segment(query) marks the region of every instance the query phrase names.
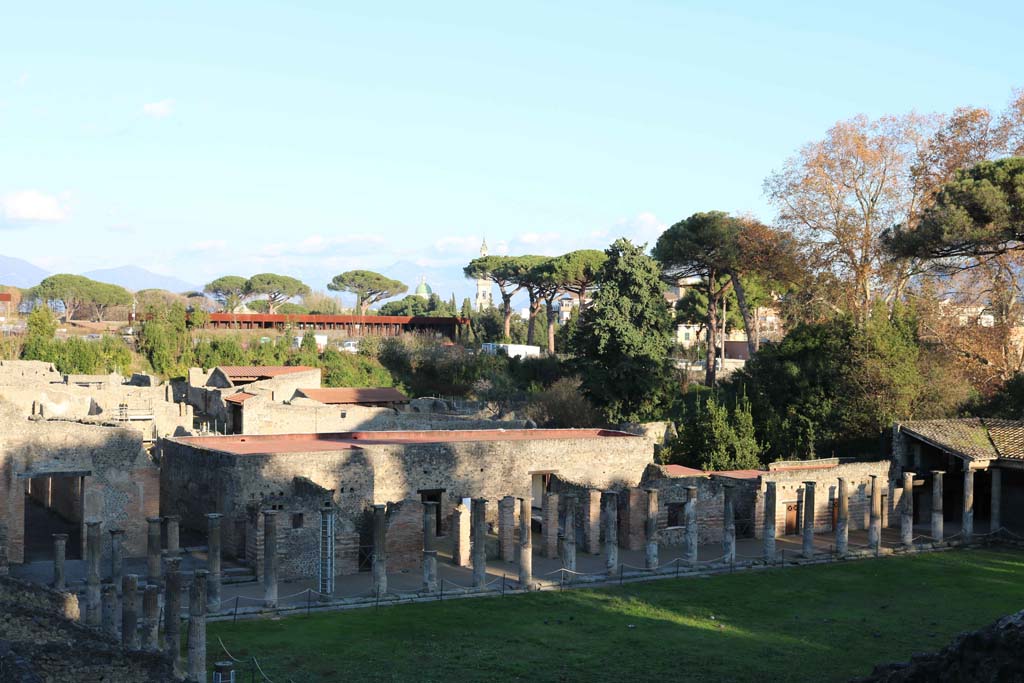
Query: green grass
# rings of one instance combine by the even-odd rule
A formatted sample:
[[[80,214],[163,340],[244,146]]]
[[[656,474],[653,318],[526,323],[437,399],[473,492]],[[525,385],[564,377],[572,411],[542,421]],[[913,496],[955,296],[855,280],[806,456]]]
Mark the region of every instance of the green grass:
[[[999,617],[1024,608],[1024,552],[956,551],[904,557],[734,574],[701,579],[673,579],[607,588],[386,607],[268,620],[210,623],[208,634],[210,663],[221,657],[218,635],[237,658],[256,655],[272,680],[455,681],[514,680],[576,681],[679,680],[843,680],[868,673],[875,663],[907,660],[913,653],[941,649],[957,632],[979,628]]]

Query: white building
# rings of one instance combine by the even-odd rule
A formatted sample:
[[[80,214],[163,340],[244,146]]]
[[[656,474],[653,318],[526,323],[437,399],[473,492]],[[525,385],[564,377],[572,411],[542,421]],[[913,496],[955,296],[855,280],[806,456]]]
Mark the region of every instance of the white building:
[[[492,294],[493,284],[489,279],[479,277],[476,281],[476,286],[475,309],[479,311],[487,310],[493,307],[493,298]],[[486,239],[484,239],[481,246],[480,253],[480,257],[486,257],[488,254]]]

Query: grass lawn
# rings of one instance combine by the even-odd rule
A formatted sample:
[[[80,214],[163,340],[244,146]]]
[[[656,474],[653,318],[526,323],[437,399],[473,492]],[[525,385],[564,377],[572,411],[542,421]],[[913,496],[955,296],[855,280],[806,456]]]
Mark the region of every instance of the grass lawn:
[[[701,579],[671,579],[607,588],[386,607],[268,620],[210,623],[208,629],[209,663],[222,658],[217,635],[237,658],[255,655],[273,681],[406,681],[542,680],[546,681],[711,680],[843,680],[868,673],[875,663],[910,659],[911,653],[941,649],[959,631],[974,629],[1024,607],[1024,552],[975,550],[947,552],[837,564],[740,573]]]

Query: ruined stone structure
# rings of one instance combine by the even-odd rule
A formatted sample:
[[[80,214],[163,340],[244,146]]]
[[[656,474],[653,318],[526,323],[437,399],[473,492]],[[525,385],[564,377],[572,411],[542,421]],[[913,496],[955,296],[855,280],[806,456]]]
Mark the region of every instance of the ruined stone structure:
[[[4,541],[0,561],[5,556],[10,563],[21,563],[25,560],[26,505],[55,513],[69,524],[72,533],[67,549],[79,557],[84,557],[86,520],[98,520],[105,531],[114,528],[124,530],[123,549],[127,555],[143,555],[147,546],[147,517],[159,513],[159,470],[143,447],[141,434],[133,430],[67,421],[26,419],[7,404],[0,402],[0,422],[5,426],[0,432],[0,540]],[[111,535],[104,532],[102,557],[109,558],[111,553]],[[44,542],[51,548],[52,541],[48,536]]]
[[[365,546],[370,544],[368,512],[374,504],[395,504],[388,510],[389,538],[397,538],[387,554],[389,566],[419,567],[422,560],[422,502],[440,502],[442,532],[450,528],[450,517],[456,505],[471,497],[488,499],[487,523],[498,529],[498,501],[508,495],[530,498],[537,478],[553,475],[568,485],[587,488],[635,487],[652,457],[651,441],[619,432],[599,430],[466,430],[462,431],[364,432],[318,435],[185,437],[162,442],[161,496],[164,514],[179,515],[183,526],[204,531],[207,512],[221,512],[224,552],[252,559],[260,557],[258,511],[269,507],[284,513],[278,524],[282,579],[316,575],[319,526],[311,511],[334,506],[338,575],[352,566],[352,556],[342,556],[360,535]],[[296,481],[308,490],[316,493],[302,496]],[[301,508],[303,519],[292,517]]]
[[[708,473],[677,466],[649,465],[644,472],[641,486],[658,491],[658,530],[663,543],[682,544],[685,533],[685,507],[688,496],[688,488],[695,487],[697,496],[695,510],[699,544],[721,543],[723,539],[726,485],[731,484],[736,487],[733,493],[733,515],[739,526],[737,533],[739,537],[749,537],[752,533],[750,522],[752,518],[758,472],[724,472]],[[645,492],[639,488],[631,492],[631,499],[636,501],[635,521],[631,528],[635,529],[635,538],[629,543],[620,541],[624,547],[641,548],[644,541],[643,522],[646,503]],[[625,506],[620,505],[620,512]]]

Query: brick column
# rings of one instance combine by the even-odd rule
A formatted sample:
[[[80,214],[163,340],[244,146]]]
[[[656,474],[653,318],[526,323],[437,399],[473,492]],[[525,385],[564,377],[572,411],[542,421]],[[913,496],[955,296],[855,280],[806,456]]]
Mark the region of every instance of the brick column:
[[[777,504],[777,482],[766,482],[763,506],[763,553],[765,562],[774,563],[776,554],[776,526]]]
[[[206,679],[206,605],[207,601],[206,590],[208,571],[200,569],[196,571],[191,587],[189,597],[188,654],[188,670],[189,680],[201,683],[205,683]]]
[[[542,509],[542,528],[543,550],[544,556],[551,559],[556,559],[558,556],[558,511],[559,499],[557,494],[548,493],[544,495]]]
[[[519,582],[522,589],[529,590],[532,583],[532,503],[531,497],[519,498],[520,512],[519,569]]]
[[[601,555],[600,532],[601,510],[600,504],[601,500],[601,491],[594,489],[588,489],[585,494],[584,505],[584,523],[586,552],[595,555]]]
[[[565,509],[563,543],[563,560],[562,564],[563,568],[572,571],[576,571],[576,527],[575,522],[577,502],[577,496],[568,493],[565,497]]]
[[[881,544],[881,493],[879,480],[877,475],[870,475],[870,518],[868,532],[868,543],[870,548],[877,552]]]
[[[434,550],[435,546],[437,519],[437,510],[439,506],[439,502],[427,501],[423,503],[423,547],[424,551]]]
[[[266,607],[272,609],[277,607],[278,594],[277,573],[277,553],[276,510],[263,510],[264,530],[263,565],[264,601]],[[205,600],[206,587],[204,576],[203,596]],[[203,608],[205,614],[205,602]]]
[[[911,547],[913,544],[913,498],[914,472],[903,472],[903,490],[901,500],[901,541],[904,546]]]
[[[118,628],[118,613],[119,609],[117,588],[111,583],[104,582],[102,586],[101,607],[101,623],[103,632],[116,640],[120,641],[120,634]]]
[[[147,520],[148,527],[147,540],[147,574],[148,582],[153,584],[160,585],[161,581],[161,519],[158,517],[149,517]]]
[[[814,558],[814,547],[815,494],[816,482],[812,481],[804,481],[803,509],[802,548],[802,556],[806,558]]]
[[[180,552],[179,529],[180,517],[176,515],[170,515],[164,517],[166,525],[166,549],[169,554],[176,554]]]
[[[657,489],[646,489],[647,501],[645,524],[645,534],[646,538],[645,555],[645,568],[652,570],[657,569],[659,565],[659,556],[658,531],[657,527],[659,506],[658,501],[658,493]]]
[[[498,516],[499,534],[499,550],[501,559],[506,562],[513,562],[515,557],[516,550],[514,540],[515,514],[515,498],[512,496],[505,496],[499,502],[499,512]]]
[[[373,506],[373,540],[372,571],[373,591],[378,596],[387,593],[386,543],[386,505],[377,504]]]
[[[100,606],[101,601],[100,586],[101,522],[95,519],[91,519],[86,522],[86,576],[87,584],[86,607],[86,624],[93,626],[99,626],[101,621]]]
[[[154,651],[158,649],[159,625],[159,616],[160,608],[159,604],[160,588],[154,584],[149,584],[144,587],[143,606],[142,649]]]
[[[164,612],[164,651],[171,657],[175,672],[181,673],[180,658],[180,625],[182,606],[182,576],[180,572],[181,557],[167,557],[167,565],[166,586]]]
[[[1001,528],[1001,488],[1002,470],[998,467],[994,467],[990,469],[991,475],[991,496],[990,531],[995,531]]]
[[[471,525],[472,547],[471,552],[473,587],[483,587],[486,582],[486,540],[487,534],[486,511],[486,498],[473,498],[471,506]]]
[[[931,472],[933,476],[932,483],[931,516],[931,535],[935,540],[940,541],[944,538],[943,486],[943,479],[944,471],[935,470]]]
[[[470,527],[469,512],[464,504],[460,503],[454,507],[452,519],[452,534],[453,540],[452,559],[454,566],[467,567],[470,563]]]
[[[966,469],[964,473],[964,480],[962,528],[963,536],[965,542],[970,542],[973,536],[974,518],[974,471],[969,469],[969,463],[965,463]]]
[[[207,521],[207,535],[208,555],[207,566],[209,573],[207,581],[207,608],[209,612],[216,612],[220,611],[221,595],[221,564],[222,544],[221,523],[222,515],[218,513],[209,513],[206,515]],[[173,553],[177,554],[176,548]]]
[[[618,548],[618,494],[612,490],[605,493],[605,543],[606,569],[611,576],[619,571]]]
[[[122,580],[122,615],[121,638],[122,645],[125,649],[138,650],[139,646],[138,618],[139,614],[138,574],[125,574]]]
[[[326,507],[321,509],[318,575],[318,600],[323,601],[328,601],[333,597],[336,571],[334,565],[334,560],[336,556],[335,543],[335,530],[334,526],[335,512],[334,507]]]
[[[837,527],[835,533],[835,542],[836,552],[839,557],[846,557],[848,550],[849,526],[849,488],[846,478],[838,478],[837,523]]]
[[[53,534],[54,542],[54,572],[53,589],[60,591],[64,591],[66,587],[65,562],[66,558],[66,545],[69,534],[63,533]]]
[[[723,534],[722,538],[723,560],[728,563],[734,562],[736,550],[735,522],[734,515],[734,484],[727,483],[723,485],[723,498],[724,502],[723,519]]]
[[[699,541],[696,506],[697,504],[698,488],[694,486],[686,486],[687,498],[684,508],[684,560],[691,565],[695,565],[698,561]]]
[[[111,580],[117,590],[121,588],[123,573],[123,544],[125,533],[124,529],[109,529],[111,540]]]

